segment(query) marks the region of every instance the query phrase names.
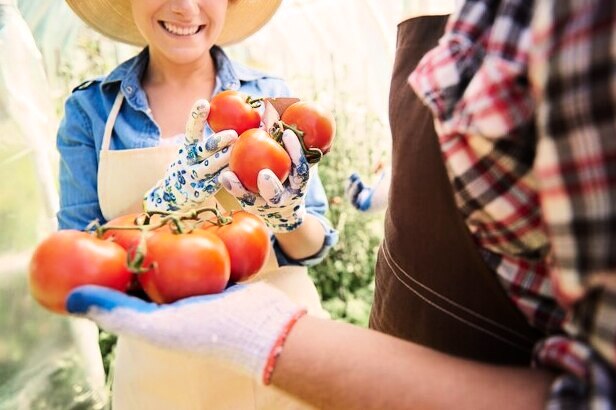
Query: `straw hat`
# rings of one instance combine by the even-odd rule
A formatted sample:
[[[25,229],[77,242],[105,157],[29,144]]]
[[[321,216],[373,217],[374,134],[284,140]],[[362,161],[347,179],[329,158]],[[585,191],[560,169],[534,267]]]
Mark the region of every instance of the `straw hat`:
[[[133,21],[130,0],[66,0],[68,4],[79,17],[91,27],[108,37],[126,43],[138,46],[145,46],[145,41]],[[227,45],[238,42],[256,32],[267,23],[283,0],[229,0],[224,27],[216,43],[220,45]]]

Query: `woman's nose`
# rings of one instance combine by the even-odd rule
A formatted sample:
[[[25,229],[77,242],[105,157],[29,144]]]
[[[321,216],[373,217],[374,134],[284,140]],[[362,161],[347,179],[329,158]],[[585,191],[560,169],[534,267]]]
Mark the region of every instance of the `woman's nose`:
[[[176,14],[185,15],[190,15],[197,14],[199,9],[198,4],[198,0],[171,0],[171,11]]]

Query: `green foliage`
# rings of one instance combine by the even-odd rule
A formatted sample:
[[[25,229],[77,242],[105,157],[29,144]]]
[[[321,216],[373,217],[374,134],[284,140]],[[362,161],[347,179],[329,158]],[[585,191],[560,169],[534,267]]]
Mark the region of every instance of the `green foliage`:
[[[120,62],[116,52],[115,52],[113,43],[106,39],[101,35],[89,29],[83,27],[79,31],[76,41],[76,47],[74,52],[70,53],[70,59],[63,55],[59,56],[60,60],[54,73],[50,73],[50,78],[56,87],[61,90],[56,101],[56,111],[59,117],[63,116],[63,109],[66,98],[72,89],[84,81],[98,77],[109,72]]]
[[[367,326],[374,289],[374,269],[378,247],[382,237],[383,214],[371,214],[361,213],[351,206],[344,196],[344,189],[348,177],[354,170],[364,177],[368,177],[375,162],[381,160],[385,155],[386,150],[380,142],[386,134],[385,125],[361,106],[361,101],[356,101],[350,96],[341,91],[335,97],[339,102],[335,110],[337,136],[332,151],[325,156],[319,167],[319,172],[330,201],[329,217],[333,225],[339,231],[339,241],[330,252],[329,256],[320,264],[310,268],[310,273],[314,280],[323,300],[323,306],[335,319],[339,319],[363,326]]]
[[[103,330],[99,330],[99,346],[101,354],[103,361],[103,366],[109,382],[111,382],[111,378],[109,376],[113,367],[113,361],[115,357],[115,349],[117,342],[117,336],[113,334],[107,332]]]

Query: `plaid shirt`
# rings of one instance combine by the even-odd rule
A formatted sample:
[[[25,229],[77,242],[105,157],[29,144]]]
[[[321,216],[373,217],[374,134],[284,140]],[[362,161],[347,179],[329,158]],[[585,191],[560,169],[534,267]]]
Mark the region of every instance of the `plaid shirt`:
[[[433,112],[442,150],[458,206],[488,265],[495,271],[512,300],[532,324],[546,333],[547,338],[536,346],[536,365],[564,371],[552,385],[549,408],[611,408],[615,402],[616,324],[616,54],[616,4],[610,1],[588,0],[538,0],[534,7],[532,0],[467,0],[451,19],[438,47],[427,54],[409,79],[410,84]]]

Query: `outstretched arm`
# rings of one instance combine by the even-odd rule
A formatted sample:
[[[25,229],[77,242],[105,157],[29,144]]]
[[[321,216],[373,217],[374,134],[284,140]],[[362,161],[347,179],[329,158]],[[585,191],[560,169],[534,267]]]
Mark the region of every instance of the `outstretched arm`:
[[[359,328],[348,324],[306,316],[299,320],[289,335],[272,377],[272,384],[321,408],[368,409],[538,409],[544,406],[552,377],[547,372],[522,368],[492,366],[452,357],[433,350],[367,329]]]
[[[549,374],[537,370],[490,366],[452,357],[370,330],[343,323],[306,316],[305,310],[288,299],[284,294],[264,283],[232,287],[221,294],[190,298],[166,305],[157,305],[108,289],[92,286],[81,287],[72,292],[67,301],[67,311],[85,315],[112,332],[139,339],[161,347],[201,357],[215,357],[237,370],[266,384],[270,383],[320,408],[369,409],[449,408],[464,409],[530,409],[543,407],[551,378]]]

